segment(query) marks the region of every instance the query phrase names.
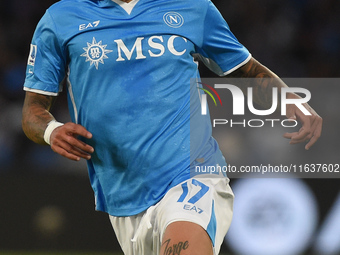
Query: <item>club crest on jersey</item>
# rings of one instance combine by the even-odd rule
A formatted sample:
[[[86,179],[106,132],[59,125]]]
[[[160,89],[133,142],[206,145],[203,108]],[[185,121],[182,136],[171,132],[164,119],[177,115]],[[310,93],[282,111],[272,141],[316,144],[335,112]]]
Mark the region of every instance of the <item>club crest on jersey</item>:
[[[182,26],[184,23],[184,19],[179,13],[175,12],[168,12],[164,14],[163,17],[164,22],[169,26],[174,28],[178,28]]]
[[[98,71],[98,69],[99,63],[104,64],[104,59],[106,59],[108,58],[106,54],[107,54],[113,51],[111,50],[106,49],[107,45],[102,45],[102,41],[97,42],[95,38],[93,36],[92,43],[87,43],[87,47],[83,48],[83,49],[85,52],[79,56],[86,57],[86,62],[90,62],[90,66],[94,65]]]

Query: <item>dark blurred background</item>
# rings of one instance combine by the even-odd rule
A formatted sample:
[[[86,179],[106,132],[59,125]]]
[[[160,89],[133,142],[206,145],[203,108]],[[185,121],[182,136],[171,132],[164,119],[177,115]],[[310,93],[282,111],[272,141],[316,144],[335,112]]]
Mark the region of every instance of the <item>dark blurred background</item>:
[[[94,212],[93,195],[89,184],[85,162],[75,163],[62,158],[51,151],[48,147],[36,145],[25,137],[21,129],[21,110],[24,98],[23,86],[30,41],[37,23],[48,7],[57,1],[49,0],[17,0],[7,1],[1,0],[0,17],[0,204],[0,250],[74,250],[113,251],[118,248],[106,214]],[[315,86],[311,89],[313,106],[325,120],[325,130],[322,138],[308,154],[302,152],[305,160],[317,158],[328,160],[318,163],[339,163],[339,102],[340,88],[334,78],[339,78],[340,46],[340,0],[240,0],[215,0],[214,2],[225,18],[239,41],[246,46],[255,58],[284,78],[333,78],[332,86]],[[312,252],[320,254],[340,254],[340,248],[335,243],[333,249],[327,251],[310,243],[317,240],[322,228],[331,212],[340,207],[339,196],[340,179],[301,180],[300,185],[307,185],[316,206],[317,216],[314,220],[315,228],[305,246],[300,248],[299,252]],[[214,134],[219,142],[226,157],[247,164],[249,158],[272,157],[275,152],[280,153],[281,149],[276,145],[273,150],[270,140],[261,141],[261,131],[246,133],[243,128],[230,130],[227,136],[222,129],[214,130]],[[59,96],[53,111],[57,119],[64,122],[69,120],[66,104],[66,96],[64,92]],[[226,244],[222,250],[244,254],[251,254]],[[201,65],[200,69],[203,77],[216,77]],[[339,216],[334,234],[340,236],[340,223]],[[304,147],[298,146],[288,152],[295,154]],[[269,210],[264,206],[259,206],[258,211]],[[335,238],[332,242],[340,243],[340,238]],[[298,254],[294,251],[286,254]]]

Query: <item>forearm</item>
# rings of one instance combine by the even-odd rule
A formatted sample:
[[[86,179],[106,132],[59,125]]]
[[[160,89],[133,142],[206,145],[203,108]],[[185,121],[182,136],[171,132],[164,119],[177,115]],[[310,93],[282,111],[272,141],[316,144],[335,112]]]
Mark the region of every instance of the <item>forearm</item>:
[[[234,72],[227,76],[231,78],[245,78],[240,80],[237,85],[241,88],[244,93],[247,94],[247,88],[252,86],[253,90],[253,98],[254,102],[267,109],[272,106],[272,89],[277,86],[279,95],[282,88],[287,86],[278,76],[266,67],[261,64],[253,58],[248,62],[248,63]]]
[[[48,123],[55,118],[52,115],[49,111],[51,107],[53,102],[53,98],[49,96],[40,95],[33,93],[27,92],[23,108],[22,123],[22,127],[24,132],[28,138],[35,142],[39,144],[47,144],[44,140],[44,133]]]

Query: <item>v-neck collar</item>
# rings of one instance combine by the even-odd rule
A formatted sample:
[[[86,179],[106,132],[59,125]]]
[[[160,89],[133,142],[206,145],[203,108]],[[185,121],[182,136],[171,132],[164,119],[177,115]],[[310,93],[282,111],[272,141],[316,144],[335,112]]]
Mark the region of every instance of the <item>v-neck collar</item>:
[[[132,11],[135,6],[139,1],[140,0],[132,0],[131,2],[127,3],[120,0],[110,0],[112,1],[119,5],[121,7],[130,15]]]

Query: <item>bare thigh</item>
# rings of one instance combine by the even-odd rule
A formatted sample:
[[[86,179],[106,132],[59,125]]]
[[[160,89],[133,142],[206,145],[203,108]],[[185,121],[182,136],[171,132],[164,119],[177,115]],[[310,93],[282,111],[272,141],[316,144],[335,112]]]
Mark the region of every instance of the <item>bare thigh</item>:
[[[185,221],[178,221],[170,224],[166,229],[164,233],[160,251],[160,255],[213,255],[212,243],[206,231],[199,225],[191,222]]]

